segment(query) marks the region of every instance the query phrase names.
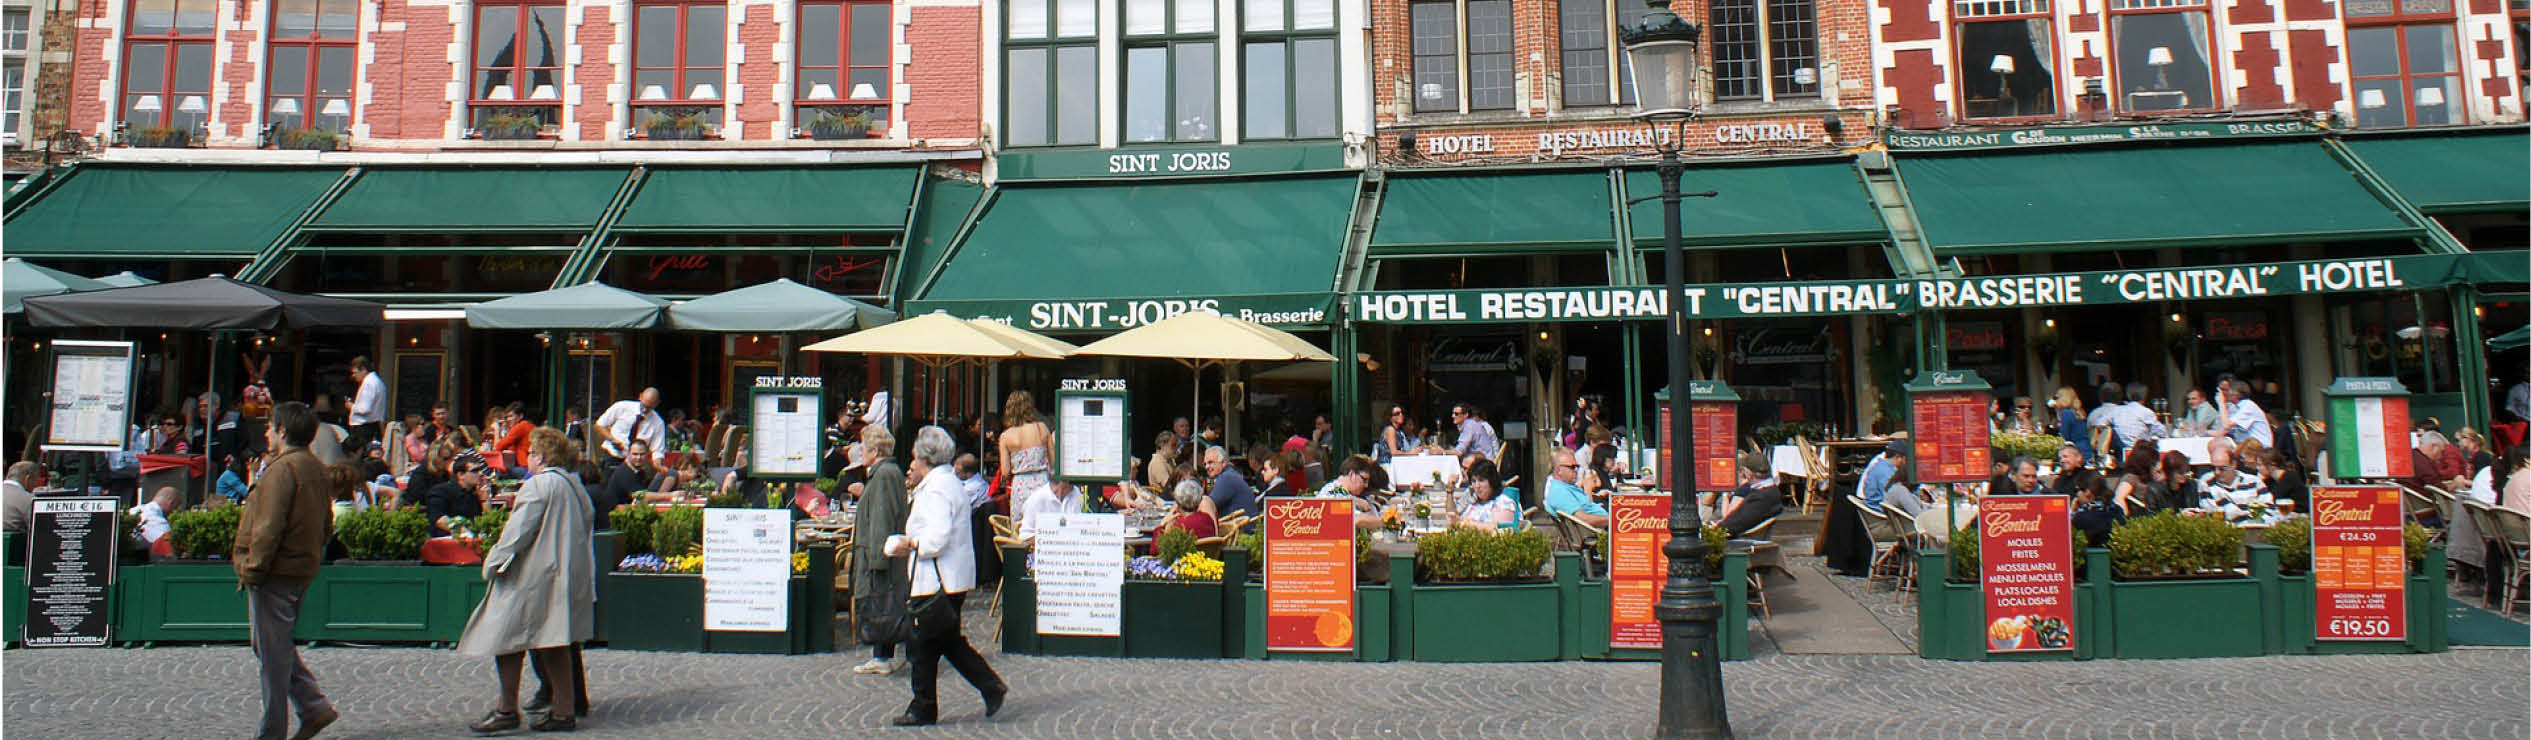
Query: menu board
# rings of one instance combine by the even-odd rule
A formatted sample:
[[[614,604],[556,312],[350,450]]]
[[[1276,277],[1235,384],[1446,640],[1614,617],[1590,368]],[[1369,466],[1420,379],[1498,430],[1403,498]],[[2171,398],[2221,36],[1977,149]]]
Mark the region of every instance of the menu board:
[[[2055,495],[1987,496],[1978,502],[1978,548],[1985,605],[1987,647],[1989,653],[2071,651],[2075,643],[2074,591],[2068,499]]]
[[[1914,461],[1917,483],[1980,482],[1990,479],[1990,421],[1986,414],[1987,397],[1983,392],[1919,392],[1912,396]]]
[[[1353,548],[1353,502],[1349,499],[1293,498],[1273,497],[1266,499],[1263,540],[1265,552],[1266,648],[1271,651],[1308,652],[1350,652],[1355,639],[1354,607],[1355,555]]]
[[[2405,478],[2413,475],[2408,400],[2405,396],[2339,396],[2329,399],[2329,429],[2332,433],[2328,437],[2330,477],[2337,479],[2378,478]]]
[[[814,376],[800,377],[761,376],[753,379],[752,420],[749,432],[749,476],[764,479],[810,479],[816,477],[826,438],[821,427],[822,403],[822,379]]]
[[[1053,452],[1055,478],[1080,482],[1111,482],[1131,477],[1126,384],[1123,379],[1064,379],[1056,395],[1058,414]]]
[[[2403,537],[2400,490],[2390,486],[2316,486],[2312,488],[2312,580],[2315,590],[2316,639],[2330,641],[2403,641],[2406,637],[2404,589],[2407,571]]]
[[[44,449],[53,451],[115,452],[125,448],[130,422],[130,397],[132,386],[132,343],[117,341],[59,340],[53,342],[55,369]]]
[[[744,509],[706,508],[702,540],[705,630],[786,632],[789,621],[788,586],[793,538],[789,512],[781,509]]]
[[[1694,429],[1692,443],[1696,473],[1694,491],[1727,491],[1735,488],[1735,448],[1737,425],[1737,403],[1693,402],[1691,406],[1691,422]]]
[[[1121,598],[1125,567],[1125,520],[1122,514],[1059,513],[1028,518],[1034,539],[1033,576],[1036,583],[1036,628],[1039,635],[1116,636],[1121,634]]]
[[[113,584],[117,521],[116,500],[112,497],[38,497],[32,503],[26,578],[28,604],[23,605],[25,616],[23,644],[29,647],[103,647],[110,641],[111,620],[108,600]]]
[[[1618,494],[1610,496],[1609,561],[1609,645],[1613,648],[1660,649],[1662,628],[1653,611],[1667,572],[1667,559],[1661,550],[1670,537],[1667,522],[1672,497],[1667,494]]]

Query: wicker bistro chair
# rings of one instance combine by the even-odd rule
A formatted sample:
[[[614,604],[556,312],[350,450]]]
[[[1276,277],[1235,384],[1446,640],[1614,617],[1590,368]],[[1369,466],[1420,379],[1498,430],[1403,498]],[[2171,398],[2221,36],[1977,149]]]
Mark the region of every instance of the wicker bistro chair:
[[[2433,497],[2427,492],[2402,484],[2398,486],[2402,493],[2405,521],[2424,525],[2423,514],[2440,512],[2440,508]]]
[[[1884,565],[1891,561],[1900,541],[1896,529],[1887,515],[1866,505],[1859,495],[1849,494],[1848,499],[1872,540],[1874,552],[1869,571],[1871,579],[1876,580],[1882,577]]]
[[[1914,557],[1908,556],[1919,547],[1923,537],[1913,516],[1902,510],[1891,508],[1886,510],[1885,515],[1890,523],[1896,542],[1886,555],[1890,562],[1885,566],[1892,570],[1894,598],[1903,603],[1906,594],[1916,590],[1917,569]]]
[[[2474,521],[2482,524],[2488,543],[2506,556],[2508,570],[2498,588],[2498,606],[2509,616],[2516,607],[2531,603],[2531,564],[2524,561],[2531,556],[2531,518],[2513,510],[2487,506],[2474,500],[2464,502],[2474,514]]]
[[[1588,573],[1602,575],[1605,571],[1606,563],[1601,559],[1597,545],[1598,541],[1604,534],[1601,530],[1567,513],[1553,514],[1552,523],[1555,549],[1575,550],[1582,557]]]

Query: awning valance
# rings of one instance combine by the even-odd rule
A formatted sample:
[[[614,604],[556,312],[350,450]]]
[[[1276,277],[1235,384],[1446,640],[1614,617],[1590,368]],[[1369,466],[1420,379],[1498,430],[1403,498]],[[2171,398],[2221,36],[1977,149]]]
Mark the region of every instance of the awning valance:
[[[2398,134],[2348,136],[2343,142],[2395,191],[2424,213],[2521,212],[2531,208],[2531,130],[2531,129],[2509,127],[2504,129],[2450,132],[2405,132]]]
[[[1729,247],[1869,244],[1889,241],[1888,233],[1850,158],[1793,162],[1707,165],[1691,162],[1682,181],[1683,192],[1717,191],[1717,197],[1689,199],[1683,203],[1681,242],[1688,247]],[[1640,246],[1659,246],[1665,236],[1659,199],[1634,203],[1629,210],[1631,234]],[[1626,194],[1629,199],[1657,196],[1661,191],[1656,173],[1638,168],[1626,173]]]
[[[254,256],[280,237],[345,172],[342,168],[139,166],[80,165],[72,169],[65,179],[9,215],[4,227],[10,256],[69,258],[141,257],[188,258],[242,258]]]
[[[652,168],[614,228],[619,231],[654,232],[890,232],[904,230],[920,167],[911,166],[865,167],[702,167]]]
[[[2141,248],[2414,238],[2420,231],[2369,190],[2317,140],[2052,150],[2006,153],[1900,157],[1898,167],[1926,241],[1937,256],[2056,251],[2093,251]]]
[[[1606,171],[1499,171],[1422,173],[1393,172],[1388,176],[1370,246],[1374,254],[1440,254],[1461,255],[1495,252],[1517,253],[1547,248],[1613,249],[1612,193]]]
[[[628,168],[557,168],[539,167],[477,168],[373,168],[365,169],[352,186],[311,224],[311,228],[345,231],[520,232],[586,230],[598,221],[631,173]]]
[[[906,311],[909,316],[942,309],[967,317],[992,316],[1037,331],[1111,331],[1206,307],[1266,324],[1323,325],[1329,313],[1359,179],[1348,174],[1078,185],[1024,185],[998,188],[942,268]]]

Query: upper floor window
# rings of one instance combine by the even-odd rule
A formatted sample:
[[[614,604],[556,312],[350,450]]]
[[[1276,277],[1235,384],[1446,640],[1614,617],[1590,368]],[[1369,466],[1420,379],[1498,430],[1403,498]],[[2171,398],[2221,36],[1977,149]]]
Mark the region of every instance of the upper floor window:
[[[2462,123],[2461,92],[2452,0],[2351,0],[2345,4],[2347,62],[2356,104],[2356,124],[2360,127],[2387,127],[2444,125]]]
[[[2057,94],[2051,6],[2048,0],[1954,0],[1952,17],[1955,58],[1963,116],[1970,119],[2053,116],[2056,112]]]
[[[2216,109],[2222,107],[2216,91],[2214,66],[2208,48],[2212,41],[2206,0],[2111,0],[2111,37],[2118,111],[2131,113]]]
[[[121,119],[134,127],[175,129],[185,138],[207,122],[214,60],[212,47],[217,17],[217,0],[132,0],[124,43],[122,89],[118,109]]]
[[[836,127],[848,129],[855,120],[867,131],[886,131],[891,88],[893,8],[886,0],[850,0],[842,2],[801,2],[798,11],[798,66],[794,93],[795,107],[813,108],[815,115],[804,114],[798,118],[821,136],[840,135]]]
[[[1124,4],[1124,68],[1123,141],[1130,143],[1217,140],[1220,136],[1218,125],[1218,46],[1214,4],[1209,0],[1126,0]]]
[[[341,133],[346,132],[352,120],[353,72],[356,54],[358,3],[354,0],[282,0],[276,5],[270,49],[265,120],[286,130],[319,129]]]
[[[1298,139],[1331,138],[1339,135],[1338,76],[1335,0],[1242,0],[1241,35],[1244,97],[1242,134],[1244,139]]]
[[[1513,108],[1515,102],[1511,4],[1509,0],[1422,0],[1409,6],[1416,112],[1459,112]]]
[[[1709,23],[1715,100],[1769,100],[1818,96],[1818,25],[1812,0],[1709,0]]]
[[[1001,136],[1004,146],[1086,145],[1096,143],[1099,90],[1097,52],[1098,17],[1096,0],[1011,0],[1006,4],[1004,51],[1005,123]]]
[[[11,53],[24,53],[30,49],[30,8],[8,8],[0,12],[0,51]]]
[[[477,0],[469,94],[470,128],[483,138],[506,139],[536,138],[544,127],[557,125],[560,119],[562,40],[566,29],[564,5],[558,0]]]
[[[13,142],[21,139],[19,129],[22,124],[21,105],[24,101],[24,67],[17,64],[10,64],[0,69],[0,137]]]
[[[719,0],[642,0],[635,7],[633,56],[634,124],[644,136],[654,139],[700,139],[713,134],[721,121],[725,52],[727,47],[726,6]]]
[[[1639,22],[1649,6],[1644,0],[1568,0],[1559,7],[1562,102],[1567,107],[1622,105],[1633,103],[1631,77],[1625,64],[1617,32],[1619,28]]]

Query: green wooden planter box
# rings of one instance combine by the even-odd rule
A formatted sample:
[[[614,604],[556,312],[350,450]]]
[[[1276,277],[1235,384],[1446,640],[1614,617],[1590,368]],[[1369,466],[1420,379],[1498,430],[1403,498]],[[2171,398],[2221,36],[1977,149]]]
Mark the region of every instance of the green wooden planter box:
[[[1237,633],[1224,627],[1238,603],[1224,595],[1237,593],[1236,587],[1226,587],[1223,581],[1125,581],[1121,594],[1120,636],[1114,637],[1044,635],[1036,634],[1034,578],[1022,567],[1006,567],[1001,585],[1001,640],[1004,653],[1102,657],[1227,658],[1225,640]],[[1226,572],[1242,572],[1245,562],[1244,551],[1234,561],[1230,552],[1225,554]],[[1004,563],[1026,563],[1026,550],[1004,548]]]
[[[800,654],[833,651],[835,619],[831,593],[834,575],[832,546],[821,545],[809,549],[809,571],[789,578],[790,626],[784,632],[713,632],[704,630],[703,580],[699,574],[608,572],[599,579],[599,618],[607,622],[608,647],[616,649],[727,653]]]
[[[2106,549],[2093,548],[2081,552],[2084,578],[2075,581],[2074,651],[1988,654],[1986,639],[1985,603],[1980,583],[1954,583],[1944,579],[1920,579],[1917,596],[1919,611],[1919,653],[1921,657],[1965,661],[2045,661],[2099,658],[2101,647],[2110,636],[2101,627],[2107,623],[2099,593],[2106,588],[2105,574],[2109,571]],[[1919,574],[1947,574],[1947,554],[1939,549],[1919,553]],[[2096,581],[2089,577],[2097,575],[2105,580]]]
[[[1579,559],[1576,553],[1558,552],[1553,563],[1554,580],[1541,584],[1413,585],[1397,618],[1408,623],[1411,636],[1406,653],[1418,662],[1512,662],[1551,661],[1566,657],[1567,632],[1581,629],[1566,619],[1565,600],[1579,598]]]
[[[454,576],[471,575],[480,582],[480,568],[464,566],[378,565],[341,561],[323,566],[305,595],[295,633],[299,639],[374,642],[453,643],[460,637],[475,602],[468,601],[461,607],[453,602],[466,598],[462,592],[448,587]]]
[[[239,588],[232,566],[224,562],[213,564],[160,563],[126,566],[117,572],[116,639],[121,642],[147,644],[161,642],[244,642],[250,640],[246,594]]]
[[[2449,595],[2445,574],[2446,550],[2440,543],[2429,549],[2418,571],[2409,575],[2405,586],[2407,639],[2397,642],[2319,641],[2315,619],[2316,592],[2308,574],[2279,575],[2276,579],[2277,624],[2269,633],[2282,643],[2273,651],[2294,654],[2444,653],[2449,647],[2446,623]]]
[[[1581,659],[1658,661],[1662,656],[1659,649],[1613,648],[1609,646],[1609,582],[1602,580],[1581,582],[1577,597],[1569,607],[1576,610],[1573,623],[1580,629],[1567,631],[1577,637],[1578,644],[1570,654]],[[1724,574],[1714,585],[1717,597],[1723,606],[1717,644],[1723,660],[1746,660],[1749,656],[1749,620],[1754,618],[1748,607],[1748,554],[1743,551],[1725,553]]]

